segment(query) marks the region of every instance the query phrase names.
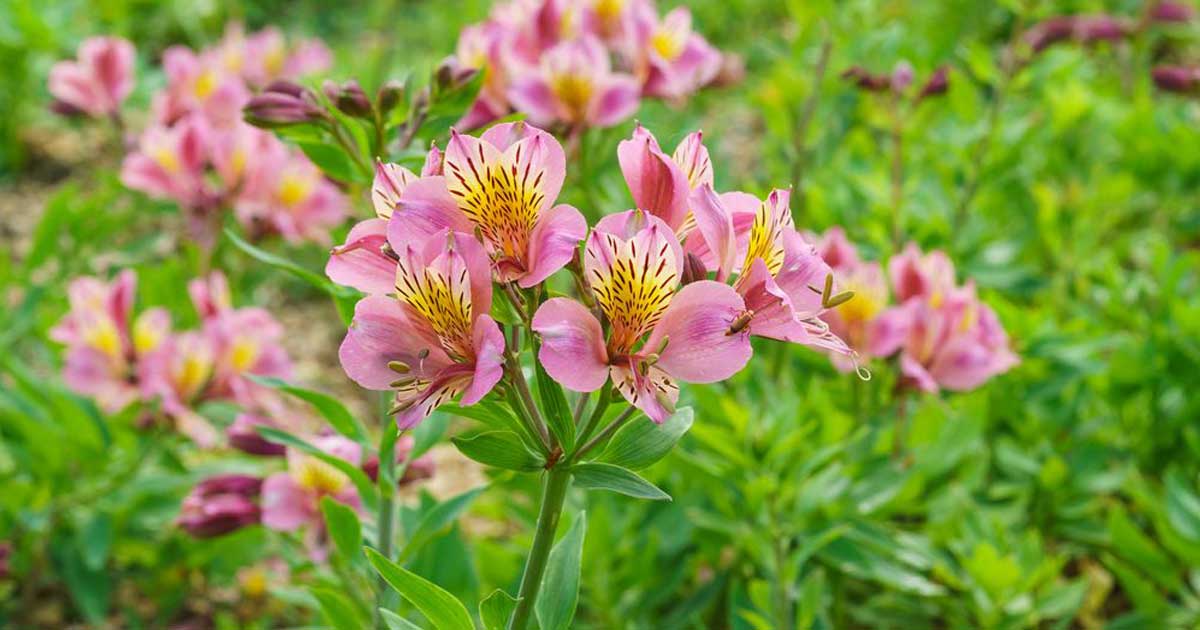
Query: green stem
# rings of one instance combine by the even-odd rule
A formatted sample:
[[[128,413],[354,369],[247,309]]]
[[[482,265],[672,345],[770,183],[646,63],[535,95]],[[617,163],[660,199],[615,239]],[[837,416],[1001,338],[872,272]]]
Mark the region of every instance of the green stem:
[[[377,548],[379,553],[390,560],[392,556],[394,538],[393,529],[395,513],[394,499],[396,474],[394,448],[395,440],[389,439],[388,432],[397,430],[385,411],[384,420],[384,436],[380,438],[378,479],[386,483],[380,484],[380,498],[377,521],[378,525]],[[379,611],[388,606],[391,589],[383,577],[379,576],[376,583],[375,623],[377,630],[383,630],[388,626]]]
[[[549,470],[544,483],[540,511],[532,547],[527,560],[518,595],[518,602],[508,625],[508,630],[525,630],[529,623],[540,589],[548,558],[554,539],[567,491],[570,484],[570,471],[568,466],[560,465]]]
[[[635,414],[637,408],[630,406],[624,411],[611,423],[607,426],[597,435],[578,449],[574,457],[574,461],[577,461],[585,455],[591,450],[610,436]]]
[[[532,395],[518,359],[515,353],[510,355],[510,369],[511,379],[520,399],[524,405],[535,430],[538,436],[548,451],[552,450],[555,445],[540,411],[533,400]]]
[[[582,444],[586,442],[603,416],[611,400],[611,396],[612,390],[610,385],[606,382],[602,389],[592,413],[584,425],[580,429],[577,439],[577,444]]]

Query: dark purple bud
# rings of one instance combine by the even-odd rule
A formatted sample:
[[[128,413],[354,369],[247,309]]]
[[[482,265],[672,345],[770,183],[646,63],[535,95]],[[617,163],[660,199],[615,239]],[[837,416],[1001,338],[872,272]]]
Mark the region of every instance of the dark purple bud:
[[[398,486],[404,486],[433,476],[435,465],[431,457],[427,455],[419,458],[409,464],[403,475],[398,481]],[[405,436],[395,445],[395,461],[397,466],[401,465],[408,457],[414,442],[412,436]],[[372,481],[377,481],[379,472],[379,460],[377,455],[373,455],[362,465],[362,469]]]
[[[1023,40],[1036,53],[1046,49],[1054,44],[1064,41],[1072,37],[1075,27],[1075,18],[1071,16],[1058,16],[1043,21],[1030,28],[1023,36]]]
[[[852,82],[861,89],[874,92],[883,91],[889,89],[891,84],[891,80],[889,76],[883,75],[876,75],[871,73],[861,66],[853,66],[842,73],[842,78]]]
[[[1121,41],[1127,34],[1127,28],[1116,18],[1110,15],[1101,14],[1097,15],[1083,16],[1076,17],[1074,35],[1081,43],[1092,43],[1105,41],[1110,42]]]
[[[80,117],[86,115],[86,112],[64,101],[55,99],[49,106],[49,110],[53,113],[60,116],[68,118]]]
[[[322,90],[328,99],[344,114],[355,117],[366,118],[372,116],[372,104],[357,81],[350,79],[340,85],[332,81],[325,81],[322,85]]]
[[[212,477],[201,482],[184,498],[177,524],[194,537],[205,538],[220,536],[259,522],[261,518],[261,511],[257,503],[262,484],[261,479],[244,475],[231,474]]]
[[[1151,10],[1150,17],[1153,21],[1164,23],[1185,23],[1191,21],[1195,15],[1195,10],[1190,6],[1181,2],[1165,1],[1161,1]]]
[[[276,80],[267,85],[263,92],[271,92],[280,93],[299,98],[309,91],[306,87],[291,81],[283,80]]]
[[[439,91],[452,90],[469,82],[477,74],[478,69],[464,67],[456,56],[447,56],[437,67],[434,74],[434,84]]]
[[[402,82],[391,80],[384,83],[380,88],[377,94],[376,100],[377,106],[381,114],[386,114],[396,107],[404,98],[405,90],[405,86]]]
[[[275,426],[269,419],[249,414],[240,414],[226,430],[226,436],[231,447],[249,454],[265,456],[284,456],[286,449],[283,445],[271,442],[265,438],[257,431],[256,426]]]
[[[325,112],[306,100],[303,95],[295,96],[281,92],[267,91],[252,97],[242,111],[246,122],[259,127],[268,128],[280,127],[321,120],[325,116]]]
[[[693,253],[689,252],[685,256],[684,269],[681,275],[681,284],[686,285],[698,281],[707,279],[708,275],[707,267],[701,259]]]
[[[915,75],[912,65],[907,61],[900,61],[895,66],[889,78],[890,87],[892,91],[898,94],[906,91],[912,83]]]
[[[1164,66],[1152,68],[1152,78],[1156,86],[1161,90],[1174,93],[1190,93],[1196,90],[1200,76],[1200,68],[1192,68],[1181,66]]]
[[[949,67],[944,65],[937,68],[922,87],[918,95],[918,100],[922,100],[928,97],[940,95],[944,94],[948,89]]]

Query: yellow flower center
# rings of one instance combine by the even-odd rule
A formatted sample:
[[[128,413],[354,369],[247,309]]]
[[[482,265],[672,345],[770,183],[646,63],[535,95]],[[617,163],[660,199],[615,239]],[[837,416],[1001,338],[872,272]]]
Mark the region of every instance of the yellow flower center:
[[[291,208],[305,201],[311,193],[313,188],[313,183],[311,179],[298,177],[294,175],[289,174],[283,176],[277,191],[277,197],[280,203],[286,207]]]
[[[240,373],[244,372],[252,367],[259,357],[260,347],[258,343],[252,339],[244,337],[239,337],[234,342],[230,350],[229,357],[230,363],[235,371]]]
[[[286,61],[286,52],[283,46],[274,46],[265,56],[263,61],[264,67],[268,75],[274,76],[282,72],[284,66]]]
[[[184,356],[176,375],[176,383],[179,391],[187,397],[199,391],[208,380],[212,366],[207,357],[197,352],[188,352]]]
[[[616,20],[620,16],[625,4],[625,0],[598,0],[594,6],[595,15],[606,24]]]
[[[319,494],[335,494],[342,489],[348,480],[345,474],[326,462],[311,456],[304,456],[296,464],[292,474],[297,484],[309,490]]]
[[[666,61],[674,61],[682,52],[686,42],[686,33],[679,32],[678,30],[659,29],[652,37],[651,44],[655,51]]]
[[[215,90],[217,86],[217,74],[210,69],[205,69],[196,79],[193,86],[193,93],[196,98],[202,100],[208,98]]]
[[[749,270],[752,263],[757,259],[763,260],[772,276],[776,275],[782,267],[784,260],[784,249],[782,239],[782,234],[790,219],[790,215],[785,212],[774,212],[768,203],[762,202],[758,209],[751,227],[747,252],[743,267],[743,273]]]
[[[613,257],[610,268],[602,264],[592,269],[587,280],[603,312],[613,327],[609,345],[616,354],[628,352],[639,339],[657,323],[668,306],[678,283],[678,272],[674,253],[665,238],[652,239],[649,248],[644,241],[640,243],[636,240],[624,241],[614,236],[605,234],[606,244]],[[604,257],[598,252],[592,252],[592,256]]]
[[[852,277],[846,279],[843,285],[843,290],[854,291],[854,296],[850,300],[837,307],[837,311],[844,321],[851,323],[867,322],[872,320],[883,310],[886,296],[879,295],[878,289],[865,285]]]
[[[527,251],[529,236],[536,223],[545,198],[541,185],[545,172],[541,169],[536,170],[529,164],[522,164],[521,151],[525,146],[519,146],[514,156],[505,156],[493,161],[487,160],[481,147],[476,155],[467,155],[465,165],[451,160],[446,161],[448,191],[456,198],[460,208],[480,231],[485,241],[502,257],[523,265]]]
[[[557,97],[569,111],[572,118],[577,119],[582,118],[586,113],[593,91],[592,83],[586,78],[577,74],[562,73],[554,77],[551,82],[551,88]]]
[[[110,357],[120,358],[122,354],[120,335],[114,323],[108,317],[101,317],[92,322],[86,329],[83,336],[88,345]]]
[[[177,174],[181,169],[181,165],[179,160],[174,151],[167,147],[161,147],[153,150],[153,159],[161,168],[169,174]]]
[[[153,325],[150,319],[144,315],[139,317],[135,323],[133,331],[133,344],[136,352],[140,355],[148,353],[158,348],[161,344],[165,337],[164,331]]]
[[[396,289],[400,300],[413,308],[426,320],[437,335],[447,353],[456,358],[465,359],[473,357],[472,326],[472,305],[470,295],[470,284],[465,265],[458,259],[457,264],[452,264],[449,279],[433,268],[414,269],[406,256],[397,265]]]

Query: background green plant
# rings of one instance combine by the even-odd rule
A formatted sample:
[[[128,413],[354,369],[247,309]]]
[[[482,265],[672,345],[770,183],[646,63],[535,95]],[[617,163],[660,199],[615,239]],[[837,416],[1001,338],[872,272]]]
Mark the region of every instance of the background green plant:
[[[853,63],[884,71],[906,58],[922,77],[944,62],[954,66],[949,93],[904,120],[902,232],[926,248],[944,247],[1000,315],[1024,363],[976,392],[912,400],[903,458],[891,455],[897,408],[886,364],[866,383],[835,373],[822,357],[799,351],[772,355],[720,388],[684,390],[696,421],[672,455],[639,473],[672,495],[673,502],[642,502],[604,493],[571,493],[560,536],[587,509],[577,628],[1195,627],[1200,621],[1200,395],[1200,151],[1197,101],[1154,92],[1147,69],[1158,60],[1200,59],[1196,25],[1156,29],[1118,46],[1055,46],[1005,82],[999,53],[1018,30],[1052,14],[1104,11],[1136,17],[1141,2],[885,2],[693,1],[695,23],[717,45],[745,56],[748,77],[738,87],[703,93],[680,109],[647,103],[638,116],[668,146],[696,127],[714,152],[718,189],[765,190],[791,183],[798,226],[819,231],[838,224],[873,257],[893,252],[889,106],[837,77]],[[226,628],[324,622],[310,591],[284,586],[254,610],[221,598],[242,566],[290,547],[255,527],[216,541],[190,541],[171,526],[180,499],[194,481],[225,463],[192,454],[172,436],[142,432],[134,415],[105,417],[59,384],[57,350],[45,333],[64,311],[67,279],[132,266],[140,272],[142,302],[167,305],[181,327],[193,319],[182,285],[201,271],[200,255],[181,243],[178,213],[120,188],[106,130],[49,117],[44,75],[86,35],[108,31],[133,38],[140,48],[138,106],[161,81],[156,59],[166,44],[213,42],[231,17],[257,27],[282,17],[285,30],[324,36],[336,52],[334,78],[360,77],[368,88],[402,67],[421,77],[452,48],[457,28],[486,14],[486,3],[350,2],[331,9],[318,2],[190,3],[9,1],[0,10],[0,178],[3,182],[0,342],[0,539],[13,541],[13,580],[0,581],[0,621],[53,628],[68,621],[154,627],[199,616]],[[537,483],[503,471],[468,505],[466,515],[491,527],[444,522],[405,566],[466,601],[481,601],[499,587],[513,593],[536,513]],[[217,263],[229,272],[240,304],[264,303],[278,313],[300,308],[336,327],[338,316],[318,290],[260,264],[223,240]],[[587,138],[588,174],[568,189],[586,214],[618,211],[630,203],[613,156],[624,127]],[[412,532],[439,503],[427,494],[404,507],[401,531]],[[325,253],[270,244],[270,250],[318,271]],[[291,569],[296,582],[332,588],[330,574],[301,562]],[[346,389],[333,370],[306,375],[312,386]]]

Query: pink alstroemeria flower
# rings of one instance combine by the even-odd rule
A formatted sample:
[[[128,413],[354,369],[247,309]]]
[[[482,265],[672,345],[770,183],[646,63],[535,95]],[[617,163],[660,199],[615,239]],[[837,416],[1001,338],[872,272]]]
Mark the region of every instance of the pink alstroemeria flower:
[[[955,272],[953,264],[943,251],[934,251],[924,255],[915,244],[909,243],[901,254],[892,257],[888,263],[888,273],[897,302],[904,303],[915,297],[927,298],[934,302],[936,306],[955,285]]]
[[[135,49],[129,41],[113,37],[93,37],[82,42],[77,53],[77,60],[57,62],[51,69],[48,81],[48,90],[57,101],[71,108],[96,117],[116,114],[134,87],[134,77]]]
[[[851,267],[842,267],[837,270],[835,285],[839,291],[853,291],[854,297],[847,302],[827,312],[824,317],[832,332],[842,338],[858,356],[868,358],[882,358],[892,355],[903,342],[909,323],[909,313],[902,308],[894,307],[890,308],[887,284],[881,265],[874,262],[861,262]],[[848,372],[855,368],[853,363],[838,355],[830,355],[834,365],[839,371]]]
[[[328,242],[328,229],[337,225],[345,218],[348,202],[340,190],[298,149],[290,149],[281,142],[270,143],[267,154],[255,157],[255,169],[247,174],[245,183],[235,203],[235,213],[241,223],[253,233],[277,233],[290,242],[312,241]]]
[[[356,510],[361,510],[361,500],[356,489],[345,474],[327,462],[316,457],[290,448],[287,453],[288,468],[286,472],[272,474],[263,482],[261,512],[263,525],[273,530],[289,532],[307,528],[305,539],[314,561],[323,562],[328,554],[326,532],[320,506],[321,499],[327,496]],[[356,466],[362,465],[362,449],[358,444],[341,436],[331,435],[311,439],[311,443],[325,453]]]
[[[368,294],[387,294],[393,291],[396,272],[396,258],[394,253],[402,241],[411,237],[409,232],[416,231],[422,234],[431,234],[447,228],[460,232],[471,232],[471,224],[458,212],[436,209],[430,213],[419,207],[396,226],[397,244],[388,244],[388,226],[410,184],[417,183],[417,188],[431,188],[429,195],[441,199],[441,206],[453,208],[454,203],[440,178],[442,168],[440,152],[435,145],[427,155],[420,178],[403,166],[377,161],[371,195],[376,217],[358,223],[351,229],[344,244],[332,249],[326,267],[326,276],[339,284],[350,286]]]
[[[195,486],[184,499],[176,523],[195,538],[209,538],[221,536],[261,521],[261,512],[258,502],[263,483],[262,479],[245,475],[227,474],[207,478]]]
[[[721,68],[723,56],[703,38],[692,30],[692,15],[686,7],[678,7],[659,19],[652,4],[642,2],[636,12],[632,48],[636,56],[635,67],[643,82],[643,95],[680,100],[714,80]]]
[[[245,36],[239,23],[227,28],[226,36],[218,47],[226,67],[229,71],[241,75],[249,85],[261,87],[276,79],[293,79],[308,74],[323,71],[331,65],[332,53],[320,40],[302,40],[293,49],[289,47],[284,35],[278,28],[270,27]]]
[[[522,74],[513,80],[508,95],[515,108],[528,114],[533,122],[546,127],[561,122],[571,126],[608,127],[629,118],[637,110],[640,93],[639,85],[633,76],[612,72],[608,53],[598,39],[588,36],[579,39],[561,42],[542,55],[536,69]]]
[[[1019,363],[1019,357],[1010,349],[1008,338],[994,312],[977,298],[973,283],[953,289],[935,304],[933,299],[912,299],[902,307],[908,314],[909,323],[900,358],[901,370],[907,382],[926,392],[936,392],[941,388],[958,391],[970,390]]]
[[[138,382],[139,363],[162,346],[170,334],[170,317],[164,309],[148,309],[132,320],[132,312],[136,291],[136,276],[131,270],[124,270],[110,283],[89,277],[76,279],[67,287],[70,310],[50,332],[50,338],[67,346],[63,376],[66,383],[73,391],[94,398],[100,407],[111,414],[118,411],[141,397]]]
[[[396,298],[379,295],[366,297],[356,305],[354,319],[338,353],[343,368],[349,377],[368,390],[396,390],[395,418],[400,429],[414,427],[437,407],[460,394],[463,407],[480,401],[502,377],[505,341],[499,326],[489,315],[492,299],[491,273],[483,246],[466,234],[444,230],[433,237],[391,242],[397,256],[395,279]]]
[[[476,129],[507,114],[509,110],[507,94],[509,80],[505,55],[506,44],[510,39],[510,30],[497,21],[491,20],[483,23],[468,26],[460,32],[453,60],[459,70],[485,72],[484,83],[475,101],[464,117],[455,124],[455,128],[467,130]]]
[[[405,221],[410,222],[437,215],[426,223],[435,226],[439,224],[461,225],[464,217],[481,237],[499,280],[528,288],[540,283],[569,262],[587,231],[586,222],[578,210],[567,204],[554,205],[565,178],[565,155],[559,142],[547,132],[522,122],[496,125],[477,138],[453,132],[444,157],[444,177],[425,178],[428,184],[409,186],[401,202]]]
[[[192,331],[170,337],[160,348],[146,357],[139,367],[141,385],[145,399],[158,401],[164,414],[171,419],[178,430],[202,447],[212,447],[217,443],[218,433],[210,423],[194,411],[194,407],[208,394],[214,371],[214,351],[211,340],[203,333]]]
[[[170,127],[152,126],[144,131],[135,150],[125,156],[120,173],[121,181],[126,187],[143,192],[155,199],[170,199],[187,208],[203,207],[211,200],[212,194],[205,181],[204,176],[210,141],[209,128],[201,118],[189,116]]]
[[[637,208],[661,218],[682,240],[694,226],[690,206],[690,195],[703,185],[713,186],[713,173],[709,153],[702,140],[702,133],[698,131],[688,134],[679,144],[671,156],[664,153],[654,135],[639,124],[629,139],[618,143],[618,161]],[[752,203],[749,207],[754,208],[758,204]]]
[[[748,331],[736,327],[747,311],[742,297],[728,285],[706,280],[694,282],[677,291],[683,260],[682,249],[669,226],[658,218],[636,210],[606,217],[592,230],[584,255],[585,278],[611,330],[606,341],[601,324],[592,312],[576,301],[565,298],[548,299],[536,312],[532,328],[543,338],[539,359],[553,378],[572,391],[591,392],[605,385],[610,377],[627,400],[659,424],[672,414],[679,393],[676,381],[706,383],[727,379],[745,365],[752,353]]]

